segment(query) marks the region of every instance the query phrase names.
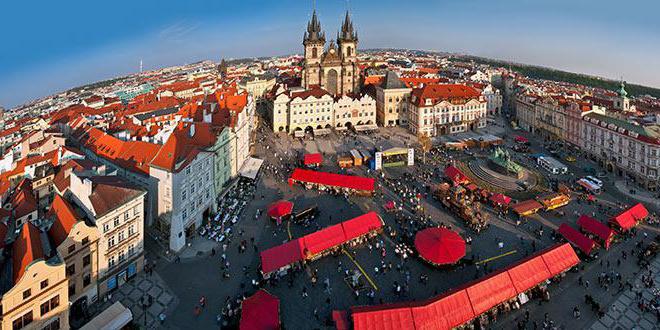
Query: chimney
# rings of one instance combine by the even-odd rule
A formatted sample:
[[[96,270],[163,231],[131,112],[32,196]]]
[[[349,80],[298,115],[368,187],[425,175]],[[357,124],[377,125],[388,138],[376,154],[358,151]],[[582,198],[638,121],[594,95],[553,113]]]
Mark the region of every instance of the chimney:
[[[193,136],[194,138],[195,132],[195,125],[193,122],[190,126],[189,131],[191,139]]]

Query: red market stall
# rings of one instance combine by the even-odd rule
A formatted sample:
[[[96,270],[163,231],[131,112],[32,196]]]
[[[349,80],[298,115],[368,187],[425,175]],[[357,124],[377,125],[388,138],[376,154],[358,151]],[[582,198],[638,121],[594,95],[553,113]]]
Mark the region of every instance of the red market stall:
[[[461,171],[457,168],[451,165],[446,167],[444,171],[444,175],[450,180],[451,180],[454,185],[466,184],[470,182],[469,178]]]
[[[279,299],[275,296],[262,289],[261,289],[253,295],[242,301],[241,306],[240,330],[273,330],[280,329],[279,308]]]
[[[638,203],[632,207],[628,210],[629,212],[633,217],[636,221],[641,221],[645,219],[648,215],[649,213],[642,203]]]
[[[506,271],[502,271],[492,275],[491,275],[466,288],[475,315],[479,315],[489,310],[495,306],[516,296],[517,294],[509,276]]]
[[[559,233],[570,242],[574,244],[583,252],[587,255],[590,255],[592,251],[596,244],[595,241],[589,238],[575,229],[564,223],[559,226],[558,231]]]
[[[438,265],[453,264],[457,262],[465,256],[466,250],[465,240],[461,238],[459,234],[446,228],[435,227],[422,230],[417,233],[414,241],[415,247],[421,258],[434,265]]]
[[[382,230],[383,222],[379,215],[374,211],[372,211],[365,214],[349,220],[342,222],[341,224],[344,234],[345,240],[350,241],[356,238],[361,237],[371,232],[378,231]]]
[[[288,268],[288,267],[296,262],[302,261],[304,258],[303,249],[304,251],[304,244],[302,239],[296,239],[263,251],[260,254],[262,273],[267,274],[276,271]]]
[[[350,323],[348,315],[349,314],[345,311],[333,310],[332,314],[332,318],[335,324],[335,328],[338,330],[349,330],[350,328]]]
[[[615,231],[599,221],[593,218],[586,215],[582,215],[578,218],[577,225],[583,230],[587,232],[595,235],[601,239],[604,243],[604,248],[609,249],[612,240],[615,234]]]
[[[648,216],[648,212],[642,203],[639,203],[624,211],[620,214],[612,218],[610,222],[621,228],[623,230],[628,230],[636,226],[638,222],[644,220]]]
[[[297,182],[306,185],[318,186],[324,188],[346,189],[361,194],[372,195],[375,189],[375,179],[371,178],[357,176],[347,175],[296,168],[291,175],[288,181],[290,186]]]
[[[535,200],[531,199],[516,203],[510,208],[521,217],[531,215],[536,213],[543,208],[543,205]]]
[[[303,237],[305,249],[304,251],[306,258],[311,258],[325,251],[340,245],[346,242],[346,239],[341,224],[337,224],[307,235]]]
[[[304,155],[303,164],[306,166],[320,166],[323,160],[323,158],[322,154],[318,153],[314,153],[310,154],[306,154]]]
[[[527,143],[529,142],[528,139],[522,136],[518,135],[517,134],[514,138],[514,141],[520,143]]]
[[[396,330],[407,329],[432,329],[447,330],[464,325],[489,310],[544,282],[548,279],[560,274],[568,270],[579,263],[579,259],[570,244],[564,243],[550,247],[496,273],[452,290],[437,297],[424,301],[364,307],[352,307],[351,312],[354,330],[365,330],[388,329]]]
[[[511,201],[511,198],[505,195],[500,193],[495,193],[497,194],[493,194],[490,198],[490,200],[493,204],[493,205],[501,207],[508,206]]]
[[[279,221],[280,221],[285,217],[290,216],[293,209],[294,204],[292,202],[284,200],[280,200],[273,203],[268,206],[267,211],[268,216]]]

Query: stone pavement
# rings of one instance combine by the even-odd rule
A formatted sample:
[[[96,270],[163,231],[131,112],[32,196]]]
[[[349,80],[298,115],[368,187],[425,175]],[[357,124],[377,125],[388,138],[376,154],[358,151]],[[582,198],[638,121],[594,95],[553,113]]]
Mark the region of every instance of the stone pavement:
[[[633,185],[627,185],[625,180],[617,180],[614,185],[620,192],[636,200],[651,204],[657,208],[660,208],[660,200],[656,198],[653,194],[643,189]],[[630,189],[635,189],[636,193],[631,195]]]
[[[620,295],[614,303],[609,308],[605,315],[593,324],[590,329],[594,330],[617,329],[657,329],[657,320],[654,312],[641,312],[637,305],[635,293],[642,289],[644,300],[648,302],[652,296],[651,290],[645,287],[640,279],[645,272],[640,272],[634,283],[635,289],[632,291],[627,291]],[[660,280],[660,257],[656,257],[650,266],[655,278],[655,284]]]
[[[123,305],[131,310],[134,322],[142,328],[145,324],[145,316],[140,299],[147,294],[153,297],[153,303],[146,311],[146,324],[148,329],[154,329],[160,327],[159,314],[164,313],[167,317],[174,311],[174,307],[178,304],[178,300],[163,280],[157,273],[153,272],[151,276],[142,271],[135,278],[122,285],[117,291],[112,294],[111,298],[104,302],[99,306],[99,310],[104,310],[116,301],[120,301]]]

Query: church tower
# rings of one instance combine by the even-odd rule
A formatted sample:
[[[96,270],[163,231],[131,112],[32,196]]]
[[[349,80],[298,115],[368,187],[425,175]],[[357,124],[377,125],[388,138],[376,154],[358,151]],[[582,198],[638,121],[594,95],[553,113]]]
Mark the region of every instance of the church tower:
[[[342,71],[341,75],[342,79],[342,94],[357,92],[359,80],[358,82],[359,75],[357,63],[357,56],[356,52],[358,41],[357,33],[354,28],[349,12],[347,11],[340,30],[337,35],[337,41],[339,48],[342,65]]]
[[[304,47],[304,57],[305,61],[303,77],[303,85],[307,90],[310,85],[320,85],[320,67],[321,59],[325,44],[325,33],[321,31],[321,26],[315,10],[314,9],[311,20],[308,23],[307,29],[304,35],[303,43]]]
[[[620,88],[618,92],[618,98],[615,103],[617,103],[615,107],[625,112],[630,111],[632,110],[630,106],[630,100],[629,100],[627,91],[625,89],[625,82],[621,80]]]

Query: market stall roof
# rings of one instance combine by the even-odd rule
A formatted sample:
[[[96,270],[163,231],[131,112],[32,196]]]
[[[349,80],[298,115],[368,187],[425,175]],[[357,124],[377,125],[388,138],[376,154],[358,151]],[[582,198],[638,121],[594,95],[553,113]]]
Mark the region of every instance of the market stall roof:
[[[578,264],[580,260],[574,250],[569,243],[565,243],[548,248],[540,254],[553,277],[565,271]]]
[[[584,230],[597,236],[602,239],[605,243],[605,247],[609,249],[610,242],[615,233],[613,229],[609,228],[608,226],[593,218],[589,216],[585,215],[581,215],[577,221],[577,225],[579,226]]]
[[[504,206],[508,205],[511,201],[511,198],[501,193],[495,193],[497,194],[493,194],[490,199],[493,203]]]
[[[580,248],[585,254],[589,255],[592,251],[596,243],[591,239],[586,236],[575,229],[564,223],[563,223],[558,227],[558,232],[565,238]]]
[[[538,201],[531,199],[519,202],[515,204],[511,207],[514,212],[520,215],[524,215],[526,214],[535,212],[543,208],[543,205],[538,202]]]
[[[316,171],[298,168],[296,168],[293,172],[289,180],[290,185],[295,181],[318,184],[328,186],[346,188],[363,191],[374,191],[375,187],[375,179],[371,178],[363,177]]]
[[[347,311],[343,310],[333,310],[332,315],[333,320],[335,324],[335,328],[338,330],[348,330],[350,329],[350,325]]]
[[[396,305],[372,309],[370,308],[356,308],[352,310],[353,330],[392,330],[415,329],[415,327],[411,308],[404,304],[400,306]]]
[[[305,153],[303,163],[304,161],[304,165],[319,165],[323,162],[323,158],[322,154],[318,153],[313,153],[311,154],[306,154]]]
[[[468,177],[461,171],[457,168],[454,166],[449,165],[451,166],[446,167],[444,171],[444,175],[448,178],[455,184],[459,184],[466,183],[470,181]]]
[[[528,139],[522,136],[518,135],[517,134],[514,138],[515,143],[516,142],[527,143],[528,141]]]
[[[382,228],[383,222],[380,217],[374,210],[365,214],[349,220],[342,222],[341,224],[344,234],[345,240],[348,241],[364,235],[372,231]]]
[[[457,233],[446,228],[435,227],[422,230],[416,234],[414,243],[416,249],[422,258],[435,265],[452,264],[457,262],[465,256],[466,249],[465,240]]]
[[[427,304],[417,307],[413,307],[413,313],[416,329],[451,329],[467,322],[475,317],[475,315],[467,293],[465,289],[456,291],[450,291],[432,300]]]
[[[274,330],[280,328],[279,307],[280,302],[278,298],[263,289],[261,289],[253,295],[242,301],[241,306],[240,330]]]
[[[342,244],[346,241],[341,224],[337,224],[318,231],[314,232],[303,237],[305,249],[305,253],[315,255],[328,249]]]
[[[623,229],[628,230],[636,226],[636,222],[634,218],[628,210],[627,210],[609,220],[613,222]]]
[[[262,272],[265,274],[272,272],[299,261],[303,260],[303,253],[304,247],[302,239],[296,239],[263,251],[260,254]]]
[[[285,200],[279,200],[269,205],[267,209],[267,213],[269,217],[277,219],[290,215],[293,209],[293,203],[289,201]]]
[[[540,255],[537,255],[512,266],[509,268],[508,272],[517,293],[525,292],[538,284],[552,277],[553,276]]]
[[[648,211],[642,203],[638,203],[632,207],[628,210],[633,217],[638,221],[643,220],[647,217],[649,213]]]
[[[244,177],[255,180],[263,163],[262,159],[255,158],[250,156],[244,163],[240,170],[239,169],[239,174]]]
[[[517,295],[517,293],[509,276],[506,271],[501,271],[477,282],[466,288],[467,293],[469,297],[475,314],[479,315],[489,310],[493,307]]]

